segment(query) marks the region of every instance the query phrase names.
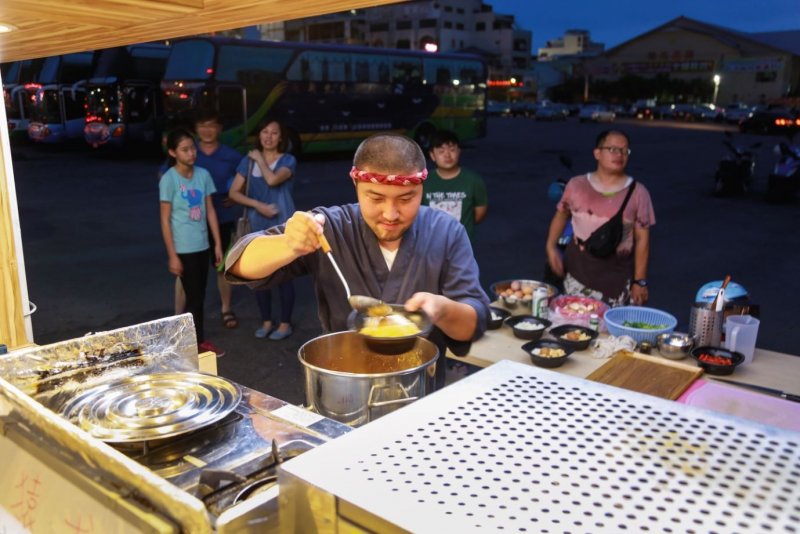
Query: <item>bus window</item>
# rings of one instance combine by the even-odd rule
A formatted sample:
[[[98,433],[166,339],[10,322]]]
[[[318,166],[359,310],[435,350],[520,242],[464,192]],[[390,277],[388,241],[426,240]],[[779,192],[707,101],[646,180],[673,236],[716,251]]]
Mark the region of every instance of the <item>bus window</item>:
[[[207,41],[194,40],[175,42],[164,79],[171,80],[205,80],[210,79],[213,73],[215,52],[213,44]]]
[[[328,52],[308,51],[302,53],[287,71],[287,79],[292,81],[329,82],[353,82],[353,69],[351,55],[335,52]]]
[[[218,62],[217,80],[221,82],[236,82],[245,84],[260,83],[269,79],[283,78],[283,73],[293,53],[293,50],[259,49],[248,48],[232,45],[227,45],[220,48]],[[264,78],[260,80],[253,79],[256,73]]]
[[[356,82],[361,83],[369,83],[369,62],[360,58],[355,60],[355,73],[354,78]]]
[[[486,77],[481,64],[475,61],[466,60],[445,60],[444,59],[425,59],[425,78],[427,83],[444,84],[450,84],[455,80],[459,80],[459,86],[467,86],[472,85],[477,87],[485,83]]]
[[[449,68],[445,67],[439,67],[436,71],[435,80],[434,84],[447,84],[451,82],[451,74]]]
[[[377,83],[386,84],[390,83],[390,72],[389,61],[386,59],[378,62],[377,67]]]
[[[244,124],[244,105],[242,88],[234,86],[218,86],[217,91],[218,112],[224,131]]]
[[[397,84],[403,84],[408,83],[411,78],[411,73],[414,67],[415,66],[411,63],[402,60],[393,62],[392,77],[392,83]]]

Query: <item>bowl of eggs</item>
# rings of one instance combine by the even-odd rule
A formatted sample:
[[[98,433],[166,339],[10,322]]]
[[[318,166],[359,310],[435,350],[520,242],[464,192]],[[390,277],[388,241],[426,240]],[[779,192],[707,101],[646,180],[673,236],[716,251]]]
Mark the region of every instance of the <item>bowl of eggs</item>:
[[[533,280],[519,279],[496,282],[490,286],[490,294],[497,298],[506,308],[513,309],[520,307],[531,309],[534,290],[542,285],[548,289],[548,298],[552,299],[558,294],[558,290],[553,286],[546,283]]]

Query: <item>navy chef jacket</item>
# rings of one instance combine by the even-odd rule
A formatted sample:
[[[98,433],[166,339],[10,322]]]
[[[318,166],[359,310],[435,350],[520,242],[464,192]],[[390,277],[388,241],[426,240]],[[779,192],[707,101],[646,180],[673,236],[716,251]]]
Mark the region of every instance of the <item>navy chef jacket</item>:
[[[375,235],[363,220],[358,203],[342,206],[317,208],[311,211],[325,216],[324,233],[331,246],[333,255],[350,287],[351,293],[376,297],[388,303],[403,303],[417,292],[428,292],[445,296],[457,302],[468,304],[476,310],[478,318],[474,341],[485,332],[490,314],[488,297],[480,286],[478,266],[465,230],[458,220],[443,212],[422,205],[415,220],[404,236],[390,272]],[[322,329],[327,333],[348,330],[347,319],[352,310],[347,299],[346,291],[334,268],[321,249],[297,259],[264,279],[252,281],[236,277],[227,271],[238,259],[249,242],[260,235],[282,233],[286,225],[280,225],[264,231],[249,234],[236,243],[228,254],[225,279],[233,283],[245,283],[252,289],[270,288],[288,280],[306,274],[312,275]],[[458,354],[468,347],[457,348],[460,343],[449,340],[447,344]]]

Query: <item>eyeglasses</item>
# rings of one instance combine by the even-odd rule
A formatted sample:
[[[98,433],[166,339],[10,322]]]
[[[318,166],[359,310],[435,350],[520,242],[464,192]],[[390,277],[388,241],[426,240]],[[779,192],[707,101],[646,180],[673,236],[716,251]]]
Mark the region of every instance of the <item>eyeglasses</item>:
[[[628,156],[632,153],[630,148],[607,146],[597,147],[602,150],[606,150],[610,153],[614,155],[621,155]]]

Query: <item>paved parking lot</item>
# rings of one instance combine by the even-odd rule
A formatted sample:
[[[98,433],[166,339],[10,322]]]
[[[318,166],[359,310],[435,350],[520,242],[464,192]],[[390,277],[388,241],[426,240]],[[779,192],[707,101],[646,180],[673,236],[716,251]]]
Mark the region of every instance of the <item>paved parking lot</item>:
[[[173,278],[168,272],[159,226],[156,170],[162,160],[155,154],[108,155],[85,148],[55,149],[27,146],[12,147],[30,299],[39,307],[32,319],[36,343],[48,343],[171,315]],[[724,125],[618,121],[616,125],[631,134],[633,151],[628,171],[650,189],[658,222],[653,229],[650,271],[651,306],[672,312],[685,327],[696,290],[705,283],[728,275],[747,288],[763,312],[758,344],[764,348],[800,355],[800,337],[796,331],[799,285],[796,276],[800,255],[794,230],[800,226],[799,205],[768,205],[763,199],[766,177],[774,160],[771,150],[777,139],[764,136],[757,157],[755,190],[745,198],[718,199],[711,196],[712,177],[721,153]],[[488,220],[480,226],[476,252],[485,289],[494,281],[511,278],[540,279],[544,262],[544,238],[555,206],[546,197],[547,185],[567,172],[558,161],[561,153],[573,158],[575,174],[594,168],[591,149],[595,135],[607,125],[566,122],[542,123],[527,119],[490,119],[488,137],[469,144],[463,152],[463,163],[485,176],[489,194]],[[294,336],[279,342],[254,339],[253,333],[258,324],[255,301],[245,287],[236,288],[233,305],[242,325],[234,331],[221,326],[218,297],[213,282],[209,284],[207,307],[207,336],[229,353],[218,361],[220,375],[294,403],[303,402],[302,372],[296,356],[299,346],[319,333],[309,280],[298,281]],[[299,161],[295,197],[299,209],[353,201],[354,195],[348,179],[349,155]],[[740,136],[748,144],[756,137]]]

